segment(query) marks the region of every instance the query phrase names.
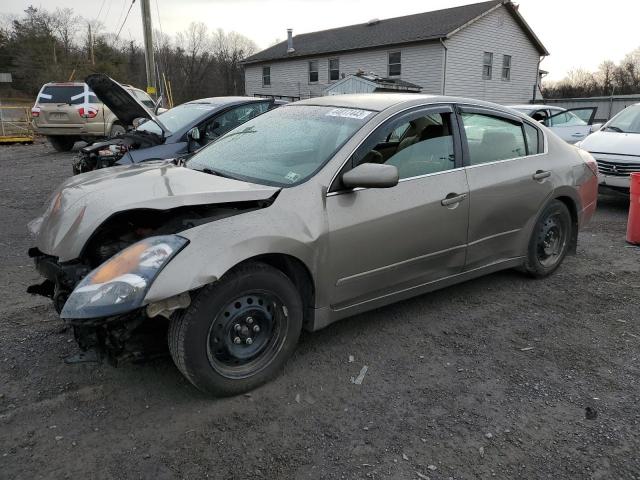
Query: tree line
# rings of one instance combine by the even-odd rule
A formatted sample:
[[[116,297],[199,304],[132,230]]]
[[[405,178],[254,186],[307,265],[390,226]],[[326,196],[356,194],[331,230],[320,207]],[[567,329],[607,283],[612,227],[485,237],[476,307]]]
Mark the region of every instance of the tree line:
[[[95,20],[85,19],[69,8],[51,10],[30,6],[20,15],[13,18],[4,18],[0,28],[0,72],[11,72],[13,79],[11,87],[13,95],[34,98],[44,82],[82,80],[90,73],[102,72],[123,83],[130,84],[143,89],[146,85],[144,50],[137,42],[120,38],[116,33],[104,31],[104,26]],[[164,75],[171,84],[172,95],[175,103],[211,96],[240,95],[244,93],[244,78],[241,60],[257,51],[257,46],[252,40],[235,32],[226,32],[221,29],[210,31],[204,23],[192,23],[186,30],[174,36],[166,35],[159,31],[154,32],[154,49],[158,77]]]
[[[567,98],[635,94],[640,94],[640,46],[626,55],[618,64],[609,60],[603,62],[595,73],[582,69],[572,70],[564,79],[557,82],[549,82],[543,83],[542,93],[545,98]]]

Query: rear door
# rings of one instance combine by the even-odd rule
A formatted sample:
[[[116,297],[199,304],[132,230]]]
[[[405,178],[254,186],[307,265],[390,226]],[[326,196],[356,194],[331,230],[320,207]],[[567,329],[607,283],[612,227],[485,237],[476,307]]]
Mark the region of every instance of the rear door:
[[[40,114],[36,124],[40,127],[80,129],[86,121],[80,116],[80,109],[85,103],[85,86],[81,85],[46,85],[42,89],[38,96],[36,103],[40,108]]]
[[[582,140],[591,133],[591,128],[597,107],[580,108],[570,109],[550,116],[544,123],[548,127],[564,140],[572,144]]]
[[[501,261],[519,257],[525,254],[530,228],[542,206],[553,191],[553,163],[543,148],[543,133],[533,124],[497,110],[462,105],[459,109],[467,178],[469,185],[469,227],[467,257],[465,269],[470,270]]]
[[[329,226],[330,257],[328,261],[332,278],[331,304],[334,309],[338,309],[418,286],[445,277],[459,273],[464,266],[468,221],[468,188],[465,173],[461,163],[461,145],[452,106],[440,106],[420,109],[397,116],[381,125],[357,150],[335,181],[327,198],[326,207]],[[400,181],[395,187],[346,190],[339,186],[339,176],[350,168],[365,162],[386,163],[398,167]],[[403,134],[412,124],[416,125],[411,140]]]

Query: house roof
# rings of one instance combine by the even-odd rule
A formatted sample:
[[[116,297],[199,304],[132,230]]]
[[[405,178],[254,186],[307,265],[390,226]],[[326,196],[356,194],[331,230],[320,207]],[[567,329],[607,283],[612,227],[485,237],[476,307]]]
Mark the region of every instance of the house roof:
[[[435,40],[449,37],[467,25],[500,5],[504,5],[542,55],[548,55],[548,51],[518,12],[518,8],[508,0],[493,0],[484,2],[406,16],[393,18],[293,36],[294,53],[287,53],[287,41],[281,42],[244,59],[247,64],[333,53]]]
[[[393,78],[386,78],[378,76],[374,74],[357,74],[355,75],[350,75],[330,85],[325,91],[330,91],[340,87],[340,85],[353,80],[368,84],[378,89],[387,90],[420,92],[422,87],[413,83],[404,80]]]

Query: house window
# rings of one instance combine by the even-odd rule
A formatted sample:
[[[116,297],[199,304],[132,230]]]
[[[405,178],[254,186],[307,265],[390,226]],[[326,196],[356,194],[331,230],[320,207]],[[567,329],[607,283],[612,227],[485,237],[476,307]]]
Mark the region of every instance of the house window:
[[[269,86],[271,85],[270,78],[270,67],[263,67],[262,70],[262,85],[265,86]]]
[[[318,71],[318,60],[308,61],[309,71],[309,83],[317,83],[319,78]]]
[[[483,63],[483,79],[491,80],[492,76],[493,53],[489,52],[484,52]]]
[[[388,77],[397,76],[401,76],[401,51],[396,52],[390,52],[388,55]]]
[[[502,80],[510,81],[511,61],[511,56],[509,55],[503,55],[502,74]]]
[[[329,80],[331,81],[335,81],[339,80],[339,59],[335,58],[336,59],[329,59]]]

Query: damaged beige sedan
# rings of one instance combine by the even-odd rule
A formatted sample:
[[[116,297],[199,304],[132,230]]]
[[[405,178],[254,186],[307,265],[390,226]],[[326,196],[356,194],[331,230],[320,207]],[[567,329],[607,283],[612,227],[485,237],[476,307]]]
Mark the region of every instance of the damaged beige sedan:
[[[203,149],[185,163],[168,161],[99,170],[71,178],[55,192],[43,215],[29,224],[37,243],[29,252],[46,281],[29,291],[51,297],[62,318],[72,325],[80,348],[116,362],[144,355],[136,339],[156,327],[168,333],[169,350],[179,370],[199,389],[221,396],[246,392],[274,376],[294,350],[302,328],[315,331],[339,319],[502,269],[518,268],[538,278],[550,275],[576,246],[578,231],[590,218],[596,207],[597,168],[591,155],[569,145],[542,126],[515,111],[492,104],[460,98],[394,94],[327,96],[298,102],[258,116]]]

